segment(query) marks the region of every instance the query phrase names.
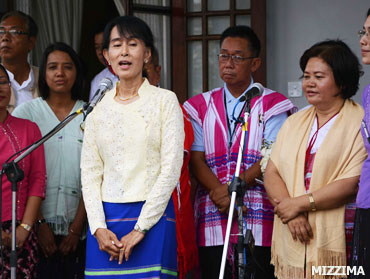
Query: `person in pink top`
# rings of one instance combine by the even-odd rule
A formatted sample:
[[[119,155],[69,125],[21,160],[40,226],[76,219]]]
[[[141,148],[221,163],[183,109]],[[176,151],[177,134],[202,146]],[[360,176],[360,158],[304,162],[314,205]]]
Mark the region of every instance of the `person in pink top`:
[[[18,163],[19,167],[24,171],[24,179],[18,183],[16,216],[17,222],[16,234],[17,256],[17,278],[35,278],[35,272],[38,259],[37,242],[34,225],[40,206],[42,200],[45,196],[45,187],[46,175],[44,155],[44,148],[41,146]],[[8,158],[15,153],[41,138],[41,134],[37,125],[30,121],[13,117],[7,110],[7,106],[9,102],[11,93],[10,86],[9,77],[4,67],[0,63],[0,165],[3,165]],[[2,186],[1,229],[2,248],[3,257],[0,261],[0,269],[2,269],[2,278],[10,278],[11,227],[12,211],[11,185],[5,174],[1,178]]]

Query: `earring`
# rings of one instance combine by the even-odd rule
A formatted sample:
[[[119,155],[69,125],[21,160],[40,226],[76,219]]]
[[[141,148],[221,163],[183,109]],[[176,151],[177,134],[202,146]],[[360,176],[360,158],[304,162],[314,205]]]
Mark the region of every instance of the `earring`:
[[[148,63],[148,59],[145,59],[144,62],[146,65]]]

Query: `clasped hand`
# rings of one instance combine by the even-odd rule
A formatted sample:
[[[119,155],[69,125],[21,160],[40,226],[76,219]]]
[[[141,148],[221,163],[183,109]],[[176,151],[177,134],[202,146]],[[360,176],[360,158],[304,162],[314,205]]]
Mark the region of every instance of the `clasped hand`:
[[[16,231],[16,247],[18,248],[22,248],[24,243],[28,237],[29,236],[29,232],[24,229],[23,227],[19,226],[17,226]],[[5,247],[11,248],[11,244],[12,236],[10,232],[8,233],[2,230],[2,242]]]
[[[284,224],[286,224],[291,220],[296,217],[301,213],[300,208],[295,198],[286,198],[281,201],[274,199],[274,203],[275,201],[276,205],[274,208],[274,212],[281,220]]]
[[[64,236],[59,246],[57,246],[54,233],[49,226],[45,223],[40,225],[38,229],[38,238],[39,244],[42,250],[44,255],[46,258],[50,257],[54,254],[59,250],[62,255],[65,256],[72,252],[76,251],[78,244],[79,240],[79,236],[75,234],[69,234],[66,236]]]
[[[210,190],[209,194],[210,198],[212,201],[216,206],[221,213],[227,213],[229,209],[230,203],[230,198],[228,190],[228,184],[222,184],[222,186],[221,187],[217,187],[214,189]]]
[[[308,243],[313,238],[313,234],[312,229],[309,223],[305,214],[301,212],[297,199],[293,198],[286,198],[281,201],[274,199],[276,205],[274,209],[274,213],[281,219],[282,223],[287,224],[292,236],[292,237],[296,242],[297,238],[301,243]]]
[[[114,260],[118,260],[120,265],[122,261],[124,257],[127,262],[132,252],[134,247],[145,237],[144,233],[133,230],[129,233],[121,238],[119,241],[114,233],[108,229],[104,229],[100,228],[95,233],[99,246],[99,250],[107,252],[110,256],[110,261]]]
[[[216,206],[221,213],[226,213],[226,215],[229,211],[229,210],[231,199],[229,195],[228,189],[229,185],[227,184],[223,184],[222,187],[219,187],[210,191],[209,194],[210,198],[212,201]],[[243,214],[247,214],[247,210],[246,206],[243,206]]]

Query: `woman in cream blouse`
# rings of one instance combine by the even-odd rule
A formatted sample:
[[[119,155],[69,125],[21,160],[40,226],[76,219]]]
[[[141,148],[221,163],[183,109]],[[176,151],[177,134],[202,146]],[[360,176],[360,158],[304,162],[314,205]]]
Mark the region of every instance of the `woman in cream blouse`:
[[[173,204],[170,198],[175,186],[179,179],[183,156],[184,131],[182,113],[175,94],[170,91],[152,86],[142,76],[143,65],[149,61],[153,44],[153,36],[147,24],[136,17],[126,16],[113,19],[108,23],[104,32],[103,54],[119,78],[116,87],[109,91],[88,117],[86,123],[81,162],[83,193],[90,229],[87,242],[87,254],[85,276],[89,278],[103,275],[108,278],[117,276],[135,278],[161,278],[163,274],[168,278],[176,278],[176,236]]]

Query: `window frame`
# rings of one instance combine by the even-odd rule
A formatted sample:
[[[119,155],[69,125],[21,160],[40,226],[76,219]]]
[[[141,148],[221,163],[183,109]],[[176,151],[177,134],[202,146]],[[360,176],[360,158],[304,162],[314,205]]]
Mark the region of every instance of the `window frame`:
[[[180,102],[185,102],[188,98],[188,77],[187,42],[192,41],[202,41],[202,82],[203,92],[213,89],[208,87],[208,40],[220,40],[220,35],[208,35],[207,28],[207,19],[211,16],[230,16],[230,26],[235,26],[236,22],[236,16],[241,15],[250,15],[251,19],[251,26],[261,41],[261,48],[260,57],[262,61],[260,68],[253,76],[255,81],[266,85],[266,0],[251,0],[251,4],[250,9],[243,9],[237,10],[235,6],[236,0],[230,0],[230,9],[222,11],[207,11],[207,0],[202,0],[202,7],[200,12],[187,12],[187,1],[179,0],[172,0],[172,70],[172,79],[173,89],[179,97]],[[202,35],[187,35],[187,20],[192,17],[202,17]]]

